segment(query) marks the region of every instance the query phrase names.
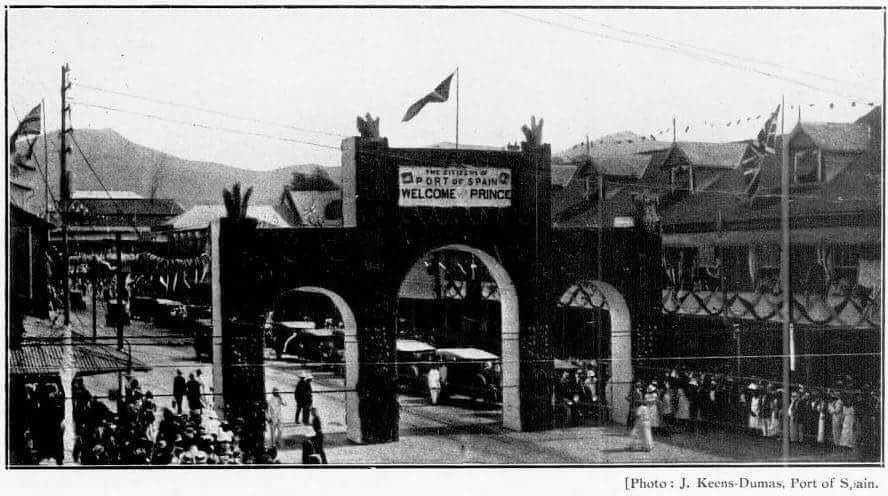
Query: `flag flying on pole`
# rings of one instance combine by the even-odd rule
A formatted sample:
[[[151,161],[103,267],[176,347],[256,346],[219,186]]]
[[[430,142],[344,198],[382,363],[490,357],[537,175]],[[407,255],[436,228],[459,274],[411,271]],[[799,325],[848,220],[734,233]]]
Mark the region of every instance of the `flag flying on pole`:
[[[759,155],[772,155],[776,154],[777,120],[780,110],[780,104],[768,118],[752,143],[752,147]]]
[[[445,102],[448,100],[451,81],[455,73],[453,73],[444,80],[431,92],[420,99],[408,108],[401,122],[406,122],[410,120],[418,114],[427,103]]]
[[[11,136],[9,150],[14,151],[16,142],[20,136],[40,134],[41,130],[41,104],[38,104],[21,120],[18,126]]]

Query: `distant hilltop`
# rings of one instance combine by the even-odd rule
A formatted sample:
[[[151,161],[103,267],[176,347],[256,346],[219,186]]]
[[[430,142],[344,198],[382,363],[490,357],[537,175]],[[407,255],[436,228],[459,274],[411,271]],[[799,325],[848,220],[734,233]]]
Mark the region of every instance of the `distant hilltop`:
[[[76,147],[69,156],[68,169],[74,172],[75,190],[102,191],[102,184],[107,190],[131,191],[146,198],[170,198],[175,200],[185,209],[197,204],[222,204],[222,189],[239,181],[244,187],[253,186],[254,191],[251,203],[255,205],[277,203],[284,186],[289,183],[294,172],[308,173],[321,166],[314,164],[292,165],[268,171],[252,171],[218,163],[186,160],[133,142],[112,129],[75,129],[75,138],[101,180],[101,185],[87,166]],[[51,193],[58,199],[59,170],[58,157],[58,134],[50,132],[48,136],[49,183]],[[341,176],[339,167],[321,167],[338,183]],[[43,164],[43,138],[35,143],[35,156]],[[44,195],[43,181],[39,181],[35,193],[41,200]]]

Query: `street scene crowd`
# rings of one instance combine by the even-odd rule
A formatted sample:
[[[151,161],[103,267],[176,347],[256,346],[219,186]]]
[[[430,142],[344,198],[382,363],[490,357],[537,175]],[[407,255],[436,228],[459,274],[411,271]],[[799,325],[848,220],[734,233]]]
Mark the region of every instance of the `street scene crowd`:
[[[881,445],[880,410],[881,400],[878,389],[868,384],[859,385],[849,376],[836,378],[832,387],[812,387],[795,383],[787,394],[782,384],[759,378],[736,378],[726,375],[672,369],[641,379],[636,379],[626,400],[630,406],[627,421],[635,449],[652,450],[654,435],[666,436],[677,431],[723,429],[747,431],[750,435],[781,439],[783,402],[789,401],[790,442],[814,445],[843,450],[857,450],[865,454],[877,453]]]
[[[280,407],[284,402],[275,388],[268,401],[266,414],[270,441],[262,454],[254,457],[242,450],[240,445],[244,424],[242,419],[221,420],[208,401],[213,392],[197,369],[186,381],[179,369],[173,381],[173,393],[168,407],[159,407],[151,390],[143,392],[137,378],[127,377],[123,395],[113,391],[108,399],[117,403],[116,411],[111,409],[103,399],[90,393],[84,386],[81,378],[75,379],[73,390],[75,436],[73,460],[82,465],[154,465],[279,464],[278,451],[280,444]],[[62,465],[64,458],[64,394],[55,383],[27,384],[28,425],[26,435],[30,456],[29,464],[37,464],[48,459]],[[320,417],[311,404],[310,376],[303,375],[297,388],[296,400],[303,423],[312,427],[313,434],[305,436],[302,446],[304,464],[326,463]]]

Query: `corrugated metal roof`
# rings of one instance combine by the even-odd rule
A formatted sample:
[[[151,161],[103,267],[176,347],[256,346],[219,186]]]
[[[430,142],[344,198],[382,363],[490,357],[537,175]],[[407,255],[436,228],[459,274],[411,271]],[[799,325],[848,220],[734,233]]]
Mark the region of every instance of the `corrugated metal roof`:
[[[174,218],[169,220],[163,224],[170,227],[174,230],[187,230],[206,229],[213,220],[227,216],[224,205],[197,205]],[[248,206],[247,216],[259,220],[259,227],[292,227],[288,221],[271,205]]]
[[[151,370],[146,364],[108,346],[97,344],[73,344],[73,365],[77,372],[82,375],[98,374],[129,370],[142,371]],[[27,342],[20,348],[10,349],[9,358],[9,370],[11,374],[21,374],[41,375],[58,373],[64,362],[65,346],[61,344],[33,342]]]
[[[820,122],[802,122],[797,125],[804,134],[811,138],[817,147],[823,150],[841,152],[861,152],[867,150],[870,142],[870,128],[864,124],[852,123]]]
[[[100,190],[80,190],[78,191],[74,191],[71,195],[72,199],[145,199],[142,195],[132,191],[118,191],[112,190],[108,191]]]
[[[75,208],[84,212],[84,218],[88,220],[92,217],[99,216],[172,216],[181,214],[184,210],[174,199],[146,199],[142,198],[132,199],[111,199],[105,198],[97,198],[75,199]]]

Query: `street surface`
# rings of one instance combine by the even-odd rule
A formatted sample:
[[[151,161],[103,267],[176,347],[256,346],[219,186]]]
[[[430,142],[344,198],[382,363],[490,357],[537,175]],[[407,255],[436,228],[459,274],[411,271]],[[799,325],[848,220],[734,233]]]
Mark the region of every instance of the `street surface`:
[[[456,397],[443,404],[432,406],[424,396],[400,394],[400,442],[376,445],[356,445],[347,441],[345,435],[345,400],[343,380],[329,371],[311,370],[314,380],[314,404],[322,418],[326,436],[326,450],[330,463],[355,464],[554,464],[724,463],[741,462],[756,463],[781,463],[780,442],[733,431],[715,430],[705,433],[682,432],[666,438],[655,438],[655,447],[650,453],[628,450],[631,441],[624,426],[614,425],[557,429],[543,432],[521,432],[503,431],[500,426],[501,414],[499,407]],[[186,376],[198,369],[212,382],[212,364],[197,361],[191,339],[181,331],[160,329],[147,322],[134,321],[124,329],[134,357],[152,366],[150,373],[135,373],[143,392],[152,391],[159,408],[170,406],[172,381],[177,368]],[[301,463],[301,441],[306,429],[294,422],[295,406],[293,391],[301,372],[307,370],[298,359],[285,355],[282,360],[274,360],[270,349],[266,356],[266,392],[278,387],[285,401],[283,443],[280,455],[282,463]],[[793,463],[844,463],[858,461],[858,455],[852,451],[793,445]],[[108,374],[84,378],[84,383],[92,393],[102,396],[118,385],[116,375]],[[73,320],[74,331],[86,336],[90,335],[90,313],[78,312]],[[104,328],[104,315],[100,309],[98,337],[104,342],[113,344],[114,328]]]

